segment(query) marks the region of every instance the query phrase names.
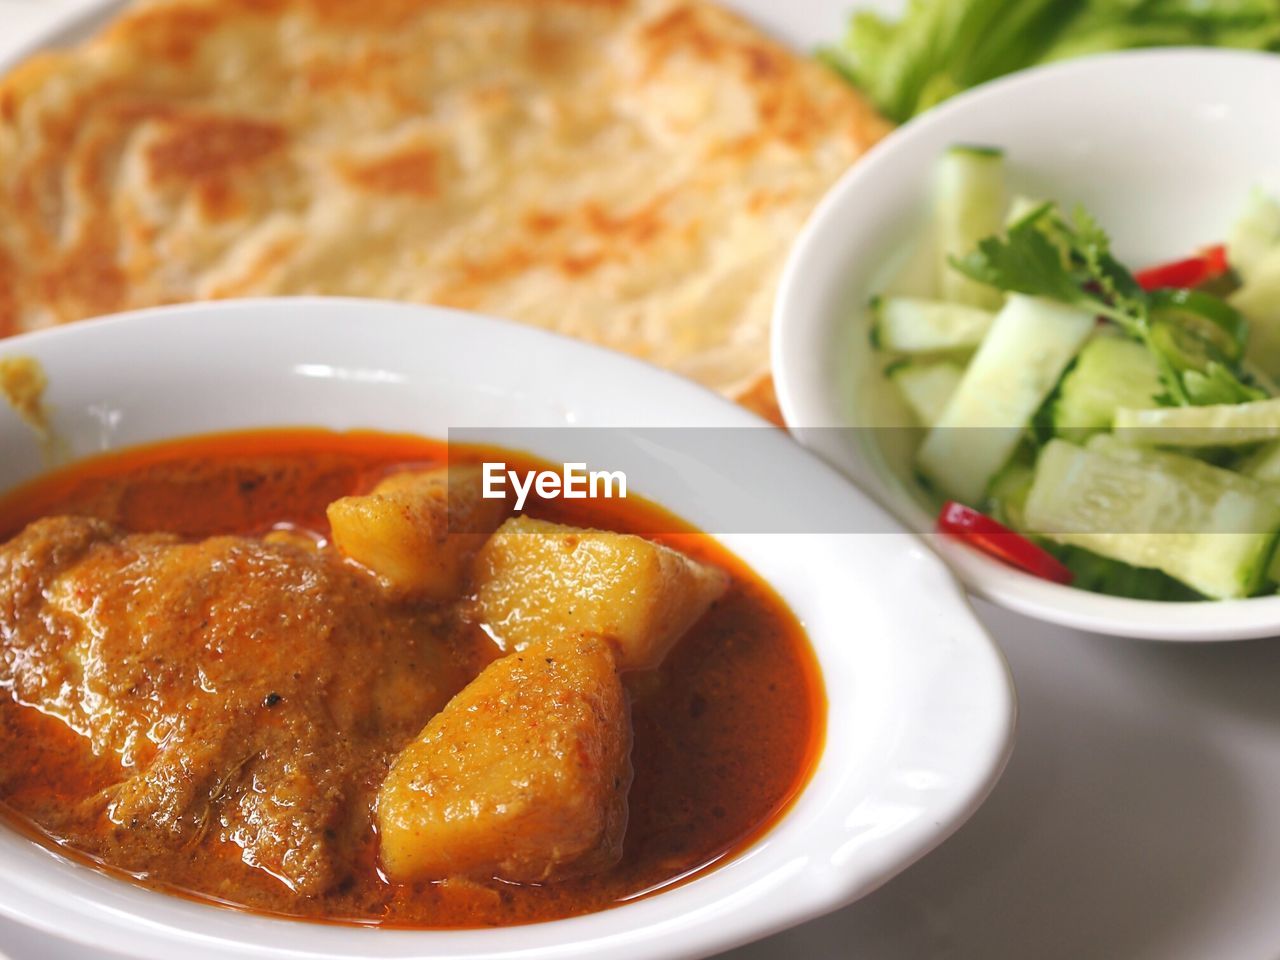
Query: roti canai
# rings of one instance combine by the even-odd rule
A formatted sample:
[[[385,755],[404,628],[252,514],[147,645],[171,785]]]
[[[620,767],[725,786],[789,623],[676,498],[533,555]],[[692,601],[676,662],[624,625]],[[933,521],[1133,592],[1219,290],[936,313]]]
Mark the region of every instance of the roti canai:
[[[205,298],[302,294],[354,295],[437,303],[503,316],[629,352],[736,396],[751,389],[767,371],[768,323],[776,281],[789,245],[820,194],[887,128],[860,98],[826,70],[770,40],[746,22],[708,3],[665,0],[164,0],[133,5],[96,40],[28,62],[0,83],[0,335],[132,308]]]

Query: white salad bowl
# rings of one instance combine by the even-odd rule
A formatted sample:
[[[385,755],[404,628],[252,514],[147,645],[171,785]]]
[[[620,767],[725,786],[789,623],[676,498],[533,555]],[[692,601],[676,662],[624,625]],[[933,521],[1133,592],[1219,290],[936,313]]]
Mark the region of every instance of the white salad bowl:
[[[47,405],[58,446],[74,457],[190,434],[274,426],[370,428],[440,437],[462,428],[501,427],[530,452],[552,459],[581,427],[697,428],[698,450],[714,430],[750,435],[751,464],[734,461],[744,447],[726,442],[727,459],[710,448],[694,462],[652,433],[632,450],[620,439],[617,454],[644,476],[639,492],[720,539],[776,589],[804,624],[819,661],[828,697],[826,742],[814,776],[789,811],[759,840],[716,870],[672,889],[600,913],[522,927],[439,931],[383,930],[275,919],[179,899],[109,878],[0,826],[0,914],[74,941],[140,958],[519,958],[692,958],[720,951],[837,908],[869,892],[933,848],[976,809],[1004,767],[1011,741],[1015,702],[1005,664],[943,564],[834,472],[773,427],[691,383],[628,358],[520,326],[440,309],[364,301],[299,299],[195,305],[143,312],[3,341],[0,356],[33,356],[50,377]],[[0,408],[0,492],[45,472],[48,448],[8,409]],[[742,517],[768,512],[774,533],[751,532]],[[831,520],[861,536],[806,533]]]
[[[842,470],[910,528],[926,534],[935,518],[914,478],[902,429],[910,418],[884,377],[869,340],[868,300],[897,268],[928,216],[933,166],[943,150],[958,143],[1003,147],[1015,192],[1061,202],[1065,210],[1082,203],[1111,235],[1120,260],[1138,267],[1185,256],[1224,237],[1253,188],[1280,189],[1280,130],[1274,92],[1280,88],[1280,56],[1227,51],[1174,49],[1106,55],[1033,70],[970,91],[898,130],[870,152],[825,197],[793,249],[775,307],[772,358],[777,391],[786,422],[802,442]],[[1104,596],[1038,579],[953,541],[930,534],[934,545],[973,593],[1039,619],[1106,634],[1165,640],[1228,640],[1280,635],[1280,596],[1216,602],[1157,602]]]

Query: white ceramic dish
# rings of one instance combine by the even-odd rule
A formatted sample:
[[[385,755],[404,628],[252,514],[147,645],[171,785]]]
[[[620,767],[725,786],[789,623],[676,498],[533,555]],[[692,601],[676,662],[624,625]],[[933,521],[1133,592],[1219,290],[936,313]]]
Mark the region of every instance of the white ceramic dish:
[[[913,536],[889,532],[879,535],[725,535],[720,538],[774,585],[806,625],[823,670],[830,701],[826,749],[810,785],[776,828],[732,862],[683,886],[603,913],[520,928],[435,932],[389,931],[310,925],[223,910],[136,888],[72,863],[8,830],[0,831],[0,914],[70,939],[146,958],[409,957],[616,958],[696,957],[722,950],[836,908],[874,889],[941,841],[978,806],[1004,765],[1010,743],[1014,703],[1005,665],[946,570]],[[768,468],[730,471],[711,458],[702,466],[715,488],[692,484],[680,469],[649,470],[644,493],[705,530],[728,529],[745,505],[776,500],[780,481],[809,492],[792,505],[798,525],[819,500],[826,513],[863,530],[890,530],[893,523],[821,462],[747,413],[692,384],[630,359],[526,328],[440,309],[360,301],[277,300],[195,305],[108,319],[4,341],[0,355],[34,355],[48,371],[53,425],[76,456],[200,432],[278,425],[366,427],[439,436],[456,427],[610,426],[760,428],[756,448]],[[43,472],[41,449],[14,414],[0,410],[0,490]],[[660,464],[661,450],[641,454]]]
[[[1222,237],[1255,185],[1280,190],[1280,125],[1263,120],[1276,115],[1272,91],[1280,87],[1280,57],[1227,51],[1171,50],[1113,54],[1025,72],[963,95],[895,132],[849,172],[820,205],[792,252],[774,312],[773,369],[782,411],[800,440],[840,468],[913,529],[927,531],[933,520],[910,476],[908,454],[885,439],[903,435],[861,428],[904,426],[907,415],[887,388],[869,345],[865,304],[894,257],[909,242],[927,212],[931,169],[941,150],[957,142],[1003,146],[1019,192],[1086,206],[1112,235],[1121,260],[1140,265],[1182,256]],[[936,536],[935,545],[968,586],[980,596],[1047,621],[1102,633],[1168,640],[1226,640],[1280,634],[1280,596],[1216,603],[1160,603],[1102,596],[1042,581]]]

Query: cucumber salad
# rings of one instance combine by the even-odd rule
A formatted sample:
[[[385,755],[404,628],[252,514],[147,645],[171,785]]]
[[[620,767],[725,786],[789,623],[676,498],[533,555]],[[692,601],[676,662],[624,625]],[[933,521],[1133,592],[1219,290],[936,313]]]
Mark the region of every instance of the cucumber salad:
[[[1132,271],[1113,256],[1108,236],[1086,210],[1063,210],[1050,201],[1009,196],[1003,153],[984,147],[953,147],[939,159],[931,229],[899,277],[872,301],[872,341],[888,376],[923,429],[914,462],[919,480],[941,505],[937,529],[1034,575],[1094,591],[1135,598],[1176,600],[1241,598],[1280,590],[1280,388],[1280,203],[1259,191],[1225,241],[1173,263]]]

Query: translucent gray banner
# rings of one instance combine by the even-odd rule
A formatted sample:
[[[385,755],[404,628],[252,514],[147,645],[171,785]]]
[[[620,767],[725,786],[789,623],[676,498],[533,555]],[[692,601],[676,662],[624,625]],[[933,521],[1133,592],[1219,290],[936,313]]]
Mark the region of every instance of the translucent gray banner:
[[[655,513],[639,518],[648,530],[683,529],[682,521],[710,533],[879,533],[931,530],[943,500],[957,499],[1030,533],[1077,543],[1117,534],[1179,537],[1209,535],[1272,534],[1280,531],[1280,483],[1266,479],[1267,441],[1232,430],[1171,430],[1034,438],[1021,429],[962,428],[932,435],[933,460],[923,465],[918,455],[930,432],[921,428],[814,428],[791,433],[764,426],[756,428],[468,428],[449,431],[450,466],[477,465],[490,492],[533,514],[589,501],[646,501],[683,512],[678,521]],[[817,451],[857,479],[832,488],[828,468],[797,468],[798,458],[813,457],[800,444]],[[1279,452],[1274,467],[1280,477]]]

